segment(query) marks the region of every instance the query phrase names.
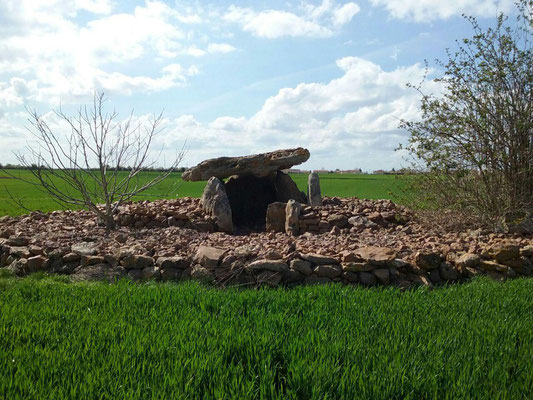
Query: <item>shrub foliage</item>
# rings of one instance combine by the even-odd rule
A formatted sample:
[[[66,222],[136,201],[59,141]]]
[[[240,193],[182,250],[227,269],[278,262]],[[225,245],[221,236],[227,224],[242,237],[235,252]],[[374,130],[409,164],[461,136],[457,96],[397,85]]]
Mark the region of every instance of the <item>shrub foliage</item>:
[[[472,24],[473,36],[459,43],[455,52],[447,51],[448,62],[436,61],[445,73],[437,80],[442,86],[442,93],[437,95],[423,93],[421,86],[407,85],[420,91],[422,116],[419,121],[401,121],[401,127],[410,131],[410,138],[406,148],[424,172],[417,177],[417,189],[425,195],[423,204],[471,212],[482,222],[505,223],[519,220],[531,215],[533,200],[533,52],[531,44],[533,29],[533,0],[522,0],[517,4],[518,14],[515,21],[500,13],[494,27],[483,30],[474,17],[464,17]]]

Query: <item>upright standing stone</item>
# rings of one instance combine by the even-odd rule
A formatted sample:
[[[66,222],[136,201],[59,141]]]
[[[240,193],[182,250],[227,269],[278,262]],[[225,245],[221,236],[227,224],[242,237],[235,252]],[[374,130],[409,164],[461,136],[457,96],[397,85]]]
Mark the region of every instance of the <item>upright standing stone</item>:
[[[308,181],[308,191],[309,205],[314,206],[322,206],[322,200],[320,186],[319,177],[316,172],[312,172],[309,176]]]
[[[286,210],[285,231],[288,235],[299,235],[299,218],[302,208],[301,204],[296,201],[292,199],[287,202]]]
[[[279,202],[275,202],[268,205],[266,216],[266,231],[283,232],[285,231],[286,211],[286,203]]]
[[[217,178],[211,177],[205,187],[201,199],[202,206],[207,213],[215,218],[217,227],[221,231],[229,233],[233,233],[232,210],[225,189],[224,183]]]

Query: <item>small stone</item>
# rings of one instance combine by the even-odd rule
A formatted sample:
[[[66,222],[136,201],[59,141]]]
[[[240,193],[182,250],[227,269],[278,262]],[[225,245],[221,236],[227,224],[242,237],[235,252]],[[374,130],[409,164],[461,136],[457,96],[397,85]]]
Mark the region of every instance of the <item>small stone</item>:
[[[477,267],[479,265],[480,259],[479,255],[471,253],[466,253],[462,255],[456,260],[456,264],[461,267],[464,268],[468,267],[473,268]]]
[[[103,256],[99,256],[93,255],[95,256],[83,256],[82,259],[82,264],[83,266],[87,266],[99,264],[104,264],[105,262],[105,260]]]
[[[494,259],[500,262],[518,258],[520,257],[520,248],[518,245],[508,242],[501,242],[488,247],[486,250],[489,256]]]
[[[373,271],[373,273],[377,278],[381,284],[386,285],[390,284],[390,273],[389,269],[385,268],[378,268]]]
[[[291,283],[300,282],[304,280],[304,275],[297,271],[292,269],[290,269],[284,273],[283,274],[283,281],[289,283]]]
[[[311,262],[300,259],[293,259],[290,264],[290,268],[306,276],[310,275],[312,273]]]
[[[186,258],[179,256],[174,256],[172,257],[159,257],[156,262],[156,265],[161,269],[178,269],[182,270],[187,268],[190,264]]]
[[[126,242],[128,238],[128,236],[124,233],[117,233],[114,238],[117,242],[122,244]]]
[[[377,283],[377,279],[375,275],[371,273],[367,272],[359,272],[359,281],[363,284],[369,286],[375,286]]]
[[[142,271],[141,276],[143,280],[157,280],[161,277],[159,268],[155,266],[149,266],[151,267],[146,267],[142,269]]]
[[[153,266],[154,260],[152,257],[143,255],[131,255],[133,256],[128,256],[121,260],[121,264],[124,268],[129,269],[142,269]]]
[[[314,253],[309,253],[307,254],[302,254],[301,257],[305,260],[310,262],[313,264],[334,264],[339,263],[337,259],[333,257]]]
[[[180,279],[183,270],[182,269],[174,268],[163,268],[165,269],[160,269],[160,276],[162,281],[175,281]]]
[[[446,281],[454,281],[458,279],[459,275],[458,271],[450,264],[444,261],[441,265],[439,270],[441,278]]]
[[[272,260],[277,260],[282,259],[282,257],[280,253],[272,250],[272,251],[267,252],[264,256],[265,259]]]
[[[270,270],[264,270],[257,275],[256,279],[257,283],[261,285],[276,286],[280,283],[282,278],[282,274],[278,272],[268,271]]]
[[[340,266],[336,264],[333,264],[329,265],[319,265],[314,268],[313,273],[320,277],[336,278],[337,277],[341,276],[342,272],[342,270]]]
[[[18,257],[27,259],[27,258],[31,257],[31,254],[28,248],[29,247],[21,246],[14,246],[10,248],[9,254]]]
[[[439,268],[442,261],[440,255],[437,253],[429,252],[431,253],[418,252],[415,256],[415,261],[418,266],[423,269],[428,270]]]
[[[48,260],[45,256],[41,255],[36,255],[38,256],[31,257],[27,259],[27,266],[28,270],[32,271],[32,272],[45,269]]]
[[[63,261],[66,263],[68,263],[78,261],[82,258],[81,257],[79,254],[75,253],[68,253],[62,257]]]
[[[357,256],[361,258],[369,263],[377,265],[385,265],[389,263],[396,258],[396,253],[393,249],[385,247],[368,246],[357,249],[354,253]]]
[[[349,226],[348,218],[345,216],[341,214],[332,214],[328,216],[327,220],[331,226],[332,226],[340,228],[345,228]]]
[[[227,251],[223,249],[214,247],[206,246],[199,246],[194,257],[194,261],[199,264],[205,267],[214,267],[218,266],[221,260]]]
[[[350,262],[346,263],[343,263],[342,266],[343,271],[352,272],[359,272],[363,271],[365,272],[372,271],[380,267],[380,266],[363,262]]]
[[[257,260],[247,265],[246,268],[249,270],[267,270],[275,272],[284,272],[289,269],[288,265],[283,261],[279,260],[268,260],[264,259],[262,260]]]
[[[344,271],[342,274],[342,277],[346,280],[351,283],[355,283],[359,282],[359,279],[357,273],[352,272],[348,271]]]
[[[533,245],[530,245],[526,246],[521,249],[520,250],[520,255],[524,257],[533,257]]]
[[[485,271],[507,272],[509,268],[508,266],[501,264],[495,261],[489,260],[481,260],[479,264],[479,268]]]
[[[96,255],[97,253],[97,248],[95,243],[91,242],[80,242],[82,243],[78,243],[71,246],[71,251],[78,254],[82,256],[89,256]]]
[[[193,266],[190,275],[191,278],[205,282],[211,282],[214,280],[214,276],[210,270],[198,264]]]

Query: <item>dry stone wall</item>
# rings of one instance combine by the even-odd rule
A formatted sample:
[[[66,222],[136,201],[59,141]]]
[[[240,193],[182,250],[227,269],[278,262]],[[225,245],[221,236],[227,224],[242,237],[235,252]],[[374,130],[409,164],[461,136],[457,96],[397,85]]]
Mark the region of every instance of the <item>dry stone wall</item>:
[[[194,279],[222,285],[280,285],[317,284],[335,282],[368,286],[393,285],[402,288],[464,281],[474,276],[483,275],[499,280],[533,275],[533,238],[529,236],[506,235],[475,231],[437,235],[412,220],[409,211],[389,201],[325,198],[322,207],[303,206],[298,216],[299,232],[260,232],[243,235],[230,235],[216,230],[212,220],[202,209],[198,199],[180,199],[164,201],[125,204],[116,218],[122,227],[108,237],[89,212],[69,211],[46,214],[36,213],[16,218],[0,217],[0,267],[9,269],[19,276],[38,271],[71,275],[74,280],[95,279],[114,280],[123,277],[139,280],[175,281]],[[277,213],[287,212],[285,203],[279,203]]]

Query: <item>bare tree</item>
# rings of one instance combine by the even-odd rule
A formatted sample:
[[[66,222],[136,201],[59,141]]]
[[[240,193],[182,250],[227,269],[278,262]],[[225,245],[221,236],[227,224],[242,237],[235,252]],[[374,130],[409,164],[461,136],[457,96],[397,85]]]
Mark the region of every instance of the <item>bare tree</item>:
[[[126,121],[118,121],[118,114],[114,109],[110,114],[104,110],[106,99],[103,93],[95,93],[92,106],[80,107],[75,117],[68,116],[61,107],[53,111],[60,121],[65,122],[70,132],[64,135],[54,131],[41,115],[34,110],[28,109],[30,125],[28,129],[36,140],[36,144],[27,146],[27,154],[16,154],[20,164],[28,169],[36,180],[29,180],[16,175],[11,175],[29,184],[43,188],[56,202],[63,206],[76,206],[85,208],[91,211],[104,222],[107,230],[115,229],[114,216],[121,204],[164,180],[177,168],[184,155],[184,147],[179,150],[168,168],[154,176],[148,177],[142,176],[141,172],[153,167],[156,161],[150,161],[150,148],[160,129],[162,113],[143,124],[136,121],[132,112]]]

